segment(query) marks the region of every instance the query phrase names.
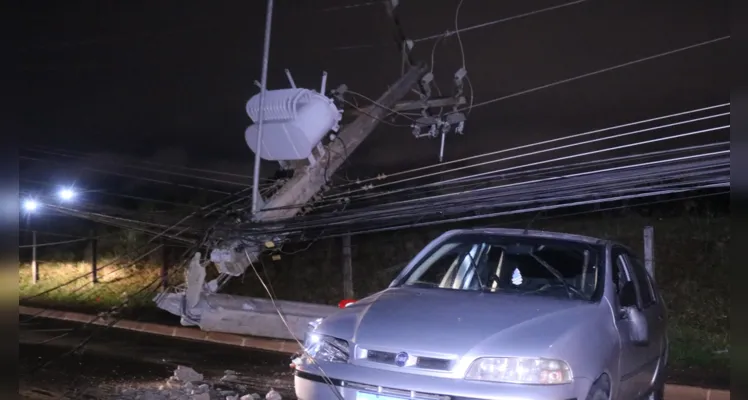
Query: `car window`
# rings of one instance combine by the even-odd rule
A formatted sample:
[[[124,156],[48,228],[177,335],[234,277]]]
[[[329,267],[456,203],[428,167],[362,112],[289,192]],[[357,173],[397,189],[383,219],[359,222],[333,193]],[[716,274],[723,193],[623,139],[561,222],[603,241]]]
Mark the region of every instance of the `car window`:
[[[614,249],[612,254],[613,260],[613,273],[612,277],[615,289],[617,294],[620,293],[625,283],[631,281],[630,275],[627,269],[626,263],[623,251],[619,249]]]
[[[401,284],[406,285],[458,290],[478,290],[488,292],[505,292],[575,298],[589,300],[598,297],[602,273],[604,247],[556,239],[473,234],[456,237],[437,247],[404,276]]]
[[[653,292],[653,288],[649,274],[640,259],[627,252],[627,258],[632,268],[638,285],[642,303],[642,306],[646,308],[656,302],[656,298]]]

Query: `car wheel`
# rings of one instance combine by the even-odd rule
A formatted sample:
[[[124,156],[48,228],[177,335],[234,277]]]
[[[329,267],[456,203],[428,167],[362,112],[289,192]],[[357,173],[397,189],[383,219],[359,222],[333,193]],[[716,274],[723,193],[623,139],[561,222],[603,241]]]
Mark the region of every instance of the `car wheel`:
[[[665,396],[664,395],[664,385],[660,384],[659,384],[649,396],[649,400],[664,400]]]
[[[607,385],[605,381],[598,380],[591,388],[586,400],[608,400],[609,398],[607,387]]]

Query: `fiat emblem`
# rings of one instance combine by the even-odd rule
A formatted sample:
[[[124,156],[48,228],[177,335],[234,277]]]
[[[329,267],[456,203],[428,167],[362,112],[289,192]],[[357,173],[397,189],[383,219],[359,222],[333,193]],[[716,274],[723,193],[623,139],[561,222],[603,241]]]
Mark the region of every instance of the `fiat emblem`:
[[[395,365],[396,365],[400,367],[406,366],[405,365],[409,357],[409,355],[405,352],[399,352],[395,357]]]

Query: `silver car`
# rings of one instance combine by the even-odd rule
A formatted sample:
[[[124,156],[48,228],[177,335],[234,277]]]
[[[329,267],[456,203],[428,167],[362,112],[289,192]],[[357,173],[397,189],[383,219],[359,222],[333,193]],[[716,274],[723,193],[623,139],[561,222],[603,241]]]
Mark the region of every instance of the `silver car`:
[[[407,265],[387,289],[351,304],[333,315],[313,323],[305,339],[306,352],[295,363],[295,391],[300,400],[337,399],[374,400],[429,399],[528,399],[549,400],[662,399],[668,351],[665,306],[652,278],[638,258],[629,249],[612,241],[562,233],[507,229],[480,229],[448,231],[428,245]]]

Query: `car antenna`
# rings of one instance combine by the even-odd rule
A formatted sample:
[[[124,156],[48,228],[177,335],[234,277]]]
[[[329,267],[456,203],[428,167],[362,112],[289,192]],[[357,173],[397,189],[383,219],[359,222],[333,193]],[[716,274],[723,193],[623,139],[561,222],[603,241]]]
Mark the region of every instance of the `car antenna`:
[[[542,212],[542,210],[541,210],[536,213],[535,213],[526,226],[523,232],[523,234],[528,234],[529,232],[529,230],[532,224]]]

